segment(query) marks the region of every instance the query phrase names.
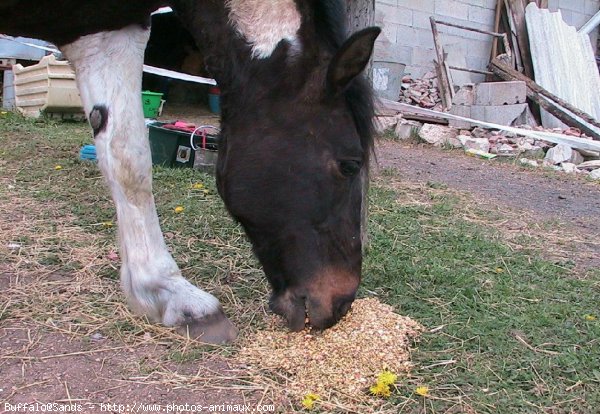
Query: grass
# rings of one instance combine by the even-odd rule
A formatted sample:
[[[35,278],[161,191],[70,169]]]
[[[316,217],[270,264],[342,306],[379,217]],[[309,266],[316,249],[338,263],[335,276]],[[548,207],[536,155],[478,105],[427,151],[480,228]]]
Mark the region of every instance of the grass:
[[[371,202],[371,244],[366,260],[367,277],[363,288],[375,291],[402,313],[417,319],[434,332],[425,335],[413,356],[420,367],[401,389],[403,396],[397,400],[402,412],[424,411],[431,412],[487,412],[491,413],[530,412],[596,412],[600,399],[600,323],[588,315],[599,316],[600,281],[596,276],[582,280],[572,277],[570,263],[543,261],[537,252],[511,249],[495,229],[474,225],[456,214],[463,206],[455,199],[438,195],[429,205],[407,204],[394,190],[375,185]],[[410,393],[420,384],[429,386],[431,397],[422,405]]]
[[[414,370],[411,376],[403,379],[386,407],[387,412],[426,413],[596,413],[600,402],[600,320],[600,274],[596,268],[576,278],[575,252],[563,251],[559,258],[549,253],[552,247],[569,245],[543,228],[506,234],[498,223],[506,221],[505,212],[492,211],[470,204],[470,200],[437,183],[412,184],[400,182],[394,170],[386,170],[375,182],[371,191],[370,244],[365,257],[364,281],[361,296],[377,295],[400,312],[417,320],[429,329],[413,352]],[[164,342],[169,340],[168,333],[128,314],[118,292],[116,263],[105,258],[116,249],[115,213],[96,165],[77,162],[79,147],[92,141],[87,124],[27,120],[13,114],[0,115],[0,205],[12,207],[3,217],[8,223],[11,215],[28,217],[28,227],[3,233],[0,261],[13,264],[23,277],[32,272],[74,273],[78,278],[49,297],[29,287],[20,301],[7,299],[7,305],[0,305],[0,321],[30,319],[83,336],[98,329],[129,344],[140,342],[148,331]],[[185,275],[217,296],[245,335],[263,325],[268,288],[243,232],[228,216],[215,190],[212,177],[192,170],[154,168],[154,189],[161,223],[168,244]],[[180,364],[202,358],[206,353],[235,354],[233,346],[215,349],[173,340],[161,359]],[[139,372],[160,375],[156,362],[139,364]],[[4,246],[10,241],[22,245],[18,255]],[[428,398],[415,394],[417,386],[428,386]],[[74,291],[85,292],[86,303],[76,301]],[[171,373],[170,381],[177,385],[181,378]],[[176,206],[184,207],[184,213],[175,214]],[[44,278],[44,289],[54,289]],[[204,188],[193,188],[199,182]]]

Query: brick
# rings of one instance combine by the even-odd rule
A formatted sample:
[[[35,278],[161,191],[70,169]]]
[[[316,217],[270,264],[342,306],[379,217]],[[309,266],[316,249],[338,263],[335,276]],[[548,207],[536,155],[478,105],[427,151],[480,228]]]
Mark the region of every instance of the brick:
[[[475,86],[474,93],[474,99],[475,105],[488,106],[494,106],[520,104],[526,102],[526,86],[525,82],[517,81],[512,81],[508,82],[490,82],[480,83]]]
[[[501,125],[510,126],[515,120],[521,116],[528,106],[525,102],[524,104],[493,106],[483,106],[475,105],[471,106],[471,118],[478,120],[497,124]]]

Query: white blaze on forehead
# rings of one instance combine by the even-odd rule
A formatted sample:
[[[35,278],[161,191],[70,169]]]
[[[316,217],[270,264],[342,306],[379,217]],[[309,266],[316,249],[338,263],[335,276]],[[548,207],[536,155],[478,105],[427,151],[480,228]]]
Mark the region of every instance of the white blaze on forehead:
[[[266,58],[271,55],[281,40],[286,40],[296,47],[298,42],[297,35],[301,25],[301,15],[297,8],[294,0],[227,0],[227,5],[230,11],[229,16],[231,23],[253,48],[253,57]]]

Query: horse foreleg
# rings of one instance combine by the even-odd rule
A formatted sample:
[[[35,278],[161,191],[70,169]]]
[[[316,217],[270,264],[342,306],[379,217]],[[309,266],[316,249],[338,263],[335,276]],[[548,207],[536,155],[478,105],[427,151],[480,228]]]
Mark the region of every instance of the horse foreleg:
[[[176,326],[183,332],[207,342],[221,342],[233,340],[238,332],[225,316],[217,299],[194,286],[184,278],[168,250],[161,231],[152,193],[152,175],[150,151],[145,129],[141,99],[141,85],[143,57],[150,30],[134,25],[119,30],[88,35],[60,48],[75,67],[79,90],[89,122],[93,128],[99,165],[109,186],[117,211],[121,258],[121,285],[131,306],[135,311],[167,326]]]

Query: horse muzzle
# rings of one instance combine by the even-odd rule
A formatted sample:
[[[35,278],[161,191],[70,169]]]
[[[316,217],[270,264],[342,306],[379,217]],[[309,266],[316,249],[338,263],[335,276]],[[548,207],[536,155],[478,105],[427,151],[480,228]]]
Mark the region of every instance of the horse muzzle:
[[[292,331],[300,331],[306,327],[311,327],[319,330],[323,330],[332,327],[349,311],[354,300],[360,280],[360,275],[355,275],[348,272],[330,271],[320,273],[317,277],[309,279],[306,286],[289,287],[282,291],[273,294],[270,301],[270,307],[273,312],[282,316],[286,319],[288,328]]]

